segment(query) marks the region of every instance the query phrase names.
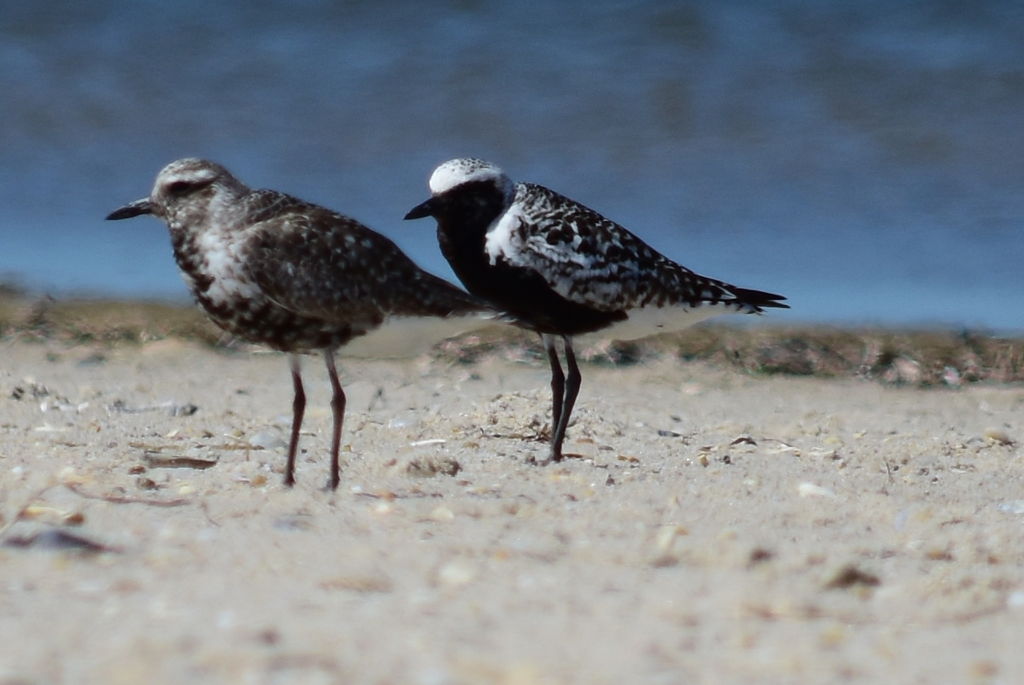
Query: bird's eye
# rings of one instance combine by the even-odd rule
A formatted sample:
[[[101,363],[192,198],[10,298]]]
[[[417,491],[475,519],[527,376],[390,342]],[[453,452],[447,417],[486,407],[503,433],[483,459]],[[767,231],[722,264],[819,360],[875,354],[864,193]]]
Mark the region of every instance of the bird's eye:
[[[166,190],[169,194],[181,196],[185,194],[195,187],[194,184],[187,181],[174,181],[166,186]]]

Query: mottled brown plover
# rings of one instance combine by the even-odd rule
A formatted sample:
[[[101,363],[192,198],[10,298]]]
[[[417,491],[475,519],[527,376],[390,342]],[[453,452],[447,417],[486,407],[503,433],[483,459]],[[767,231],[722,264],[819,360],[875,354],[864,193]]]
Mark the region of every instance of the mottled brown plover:
[[[183,159],[171,163],[158,174],[151,195],[120,208],[106,217],[112,221],[150,213],[164,220],[169,228],[175,259],[194,298],[219,327],[246,340],[290,353],[294,394],[292,427],[283,483],[293,486],[296,453],[305,405],[298,353],[322,349],[333,391],[331,404],[333,415],[330,488],[340,483],[339,450],[346,400],[335,366],[335,350],[353,340],[366,341],[371,348],[382,324],[399,319],[412,319],[414,324],[430,316],[430,324],[396,336],[403,342],[424,347],[478,324],[488,307],[480,300],[417,267],[393,242],[348,217],[273,190],[251,190],[219,164],[199,159]],[[378,348],[382,356],[388,356],[389,350]]]
[[[732,312],[759,313],[766,307],[787,308],[781,295],[741,288],[696,274],[659,253],[628,230],[588,208],[541,185],[513,182],[498,166],[476,159],[454,159],[437,166],[428,182],[433,197],[408,212],[406,219],[435,216],[440,249],[467,289],[508,314],[514,324],[540,333],[552,370],[552,430],[549,460],[560,461],[566,429],[582,381],[572,345],[573,336],[595,333],[610,339],[629,340],[652,334],[678,330],[715,315]],[[555,346],[557,337],[561,337],[569,376],[564,375]]]

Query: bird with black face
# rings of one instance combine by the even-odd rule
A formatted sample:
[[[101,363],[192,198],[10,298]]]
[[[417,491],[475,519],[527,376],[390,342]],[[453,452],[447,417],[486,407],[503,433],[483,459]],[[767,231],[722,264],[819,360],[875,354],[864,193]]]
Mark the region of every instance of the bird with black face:
[[[695,273],[660,254],[628,230],[587,207],[541,185],[513,182],[497,165],[477,159],[461,158],[446,161],[434,170],[428,182],[432,197],[406,213],[406,220],[434,216],[441,251],[466,289],[505,313],[513,324],[539,333],[551,367],[552,421],[549,461],[560,461],[566,432],[582,380],[572,344],[575,336],[590,335],[616,340],[630,340],[654,334],[679,330],[716,315],[731,313],[760,313],[766,308],[788,308],[781,295],[738,287]],[[568,375],[562,369],[556,344],[561,339]]]
[[[443,339],[485,325],[491,314],[485,303],[417,267],[393,242],[347,216],[276,191],[250,189],[219,164],[189,157],[171,163],[159,172],[150,195],[116,210],[106,218],[116,221],[149,213],[165,221],[169,229],[174,256],[184,280],[199,305],[218,326],[237,337],[290,354],[293,389],[293,414],[284,485],[294,485],[296,455],[306,400],[300,370],[299,353],[321,351],[332,387],[333,429],[331,443],[330,488],[337,488],[340,481],[339,450],[346,400],[334,362],[338,348],[360,346],[375,358],[410,356]]]

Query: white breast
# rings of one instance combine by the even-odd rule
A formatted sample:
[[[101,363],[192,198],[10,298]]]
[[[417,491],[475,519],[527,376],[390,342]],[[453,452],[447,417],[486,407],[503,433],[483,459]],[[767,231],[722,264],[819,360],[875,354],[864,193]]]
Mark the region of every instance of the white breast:
[[[628,341],[663,333],[680,331],[707,319],[726,314],[735,313],[737,308],[719,303],[705,305],[695,308],[685,305],[659,307],[651,306],[630,310],[628,319],[596,332],[578,336],[582,341],[609,340]]]
[[[514,242],[514,230],[518,227],[520,220],[520,215],[516,210],[516,205],[512,205],[509,209],[501,214],[487,230],[485,242],[485,250],[490,264],[494,265],[500,257],[514,264],[519,265],[520,261],[518,257],[519,245]]]
[[[203,234],[198,241],[199,248],[203,256],[201,267],[203,273],[214,280],[204,295],[216,304],[224,304],[240,298],[253,299],[260,296],[259,288],[246,276],[237,252],[238,244],[225,238],[227,237],[212,231]]]

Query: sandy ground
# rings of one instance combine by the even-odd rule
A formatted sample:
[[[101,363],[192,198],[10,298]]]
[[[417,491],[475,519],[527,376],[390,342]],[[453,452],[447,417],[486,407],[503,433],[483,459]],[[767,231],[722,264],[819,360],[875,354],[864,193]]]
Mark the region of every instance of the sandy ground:
[[[1024,672],[1024,387],[976,385],[953,390],[888,387],[867,381],[757,376],[668,360],[623,368],[584,366],[584,386],[566,449],[580,456],[543,468],[525,462],[547,450],[537,439],[548,406],[547,369],[540,360],[491,360],[476,364],[341,362],[349,400],[342,488],[327,493],[328,385],[319,359],[305,361],[309,405],[295,490],[280,486],[292,394],[285,359],[277,355],[217,352],[188,342],[166,341],[107,349],[5,342],[0,372],[0,683],[382,683],[436,685],[455,683],[1022,683]]]

